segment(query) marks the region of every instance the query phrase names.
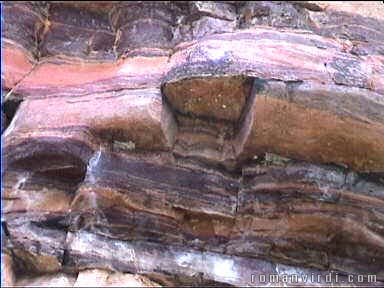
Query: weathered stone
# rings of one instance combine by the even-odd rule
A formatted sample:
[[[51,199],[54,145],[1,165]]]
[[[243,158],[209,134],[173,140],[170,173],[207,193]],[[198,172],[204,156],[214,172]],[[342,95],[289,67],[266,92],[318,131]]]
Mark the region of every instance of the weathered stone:
[[[14,286],[15,282],[15,277],[13,269],[13,263],[12,256],[7,253],[2,253],[1,256],[1,286],[4,287],[9,287]]]
[[[310,34],[296,34],[289,39],[289,32],[284,33],[260,30],[238,32],[235,36],[231,34],[212,36],[174,54],[172,58],[172,68],[167,75],[164,92],[171,105],[179,111],[186,113],[195,113],[197,117],[211,115],[218,119],[223,118],[223,111],[243,111],[243,121],[237,124],[239,133],[226,141],[235,153],[226,153],[226,158],[211,156],[220,162],[238,157],[242,159],[267,152],[273,152],[290,158],[346,165],[357,170],[369,172],[379,172],[383,170],[383,164],[382,113],[383,100],[381,86],[382,77],[377,78],[376,89],[367,89],[368,79],[373,79],[372,69],[353,56],[345,56],[339,43]],[[209,100],[213,102],[223,89],[217,83],[230,83],[228,76],[245,75],[254,80],[254,89],[250,94],[243,83],[243,93],[235,93],[236,97],[249,93],[247,106],[244,100],[228,106],[227,110],[222,108],[228,104],[212,105],[203,99],[201,91],[209,91]],[[364,102],[363,106],[355,105],[354,101]],[[236,112],[231,120],[238,118],[240,113]],[[320,44],[327,49],[320,48],[312,49]],[[286,57],[282,57],[282,51],[287,51]],[[226,101],[230,102],[231,93]],[[280,54],[271,52],[280,50]],[[303,150],[301,143],[306,143]],[[201,153],[202,157],[210,157]]]
[[[134,88],[141,89],[157,87],[161,85],[161,78],[167,70],[167,57],[161,56],[156,57],[132,57],[125,60],[121,59],[117,63],[105,62],[87,62],[53,58],[46,61],[42,62],[20,83],[15,91],[25,97],[35,97],[33,98],[63,96],[68,97],[95,94]],[[50,74],[50,78],[45,76]]]
[[[200,78],[194,78],[183,80],[179,82],[171,82],[165,84],[163,91],[171,105],[173,109],[180,113],[203,118],[208,118],[235,122],[239,121],[242,112],[248,97],[251,91],[252,81],[244,77],[202,77]]]
[[[381,213],[384,196],[382,187],[378,186],[376,192],[368,185],[357,193],[350,192],[358,181],[347,181],[347,173],[341,169],[332,167],[303,164],[267,162],[261,166],[245,167],[242,180],[226,178],[222,175],[206,171],[203,177],[196,173],[200,167],[194,166],[182,167],[180,162],[178,169],[170,168],[170,162],[162,160],[161,156],[152,157],[145,161],[139,161],[132,157],[111,156],[103,153],[96,158],[88,172],[83,185],[77,191],[71,209],[71,231],[86,230],[101,236],[128,241],[147,241],[194,248],[241,256],[270,258],[287,263],[294,262],[324,269],[329,265],[335,268],[353,273],[358,271],[375,272],[381,278],[381,270],[377,265],[382,262],[383,239],[382,218],[374,216]],[[365,245],[370,248],[361,253],[348,253],[356,245]],[[341,268],[343,264],[337,257],[341,256],[359,268]],[[338,241],[343,241],[344,248],[340,248]],[[193,167],[194,173],[187,172]],[[316,230],[312,225],[316,222]],[[157,159],[153,163],[151,158]]]
[[[65,232],[57,223],[58,227],[55,226],[57,222],[63,219],[63,216],[58,213],[38,213],[14,213],[6,216],[10,240],[9,244],[15,258],[19,270],[34,273],[50,273],[59,272],[62,268],[64,253]]]
[[[241,27],[247,27],[255,25],[261,25],[284,28],[308,29],[309,23],[307,16],[306,11],[300,11],[293,5],[289,2],[279,1],[248,1],[245,5],[241,7],[240,12],[240,18]]]
[[[194,21],[191,25],[191,32],[192,34],[194,39],[199,39],[207,35],[211,35],[212,34],[230,32],[234,31],[236,27],[236,23],[232,21],[228,21],[210,17],[203,16],[205,17],[202,17],[198,20]]]
[[[259,274],[268,275],[280,275],[284,274],[289,275],[293,274],[302,275],[315,275],[315,280],[307,279],[306,281],[300,278],[300,282],[315,286],[317,281],[325,283],[325,275],[333,272],[311,269],[304,269],[283,265],[276,265],[263,260],[231,256],[208,252],[193,250],[142,242],[125,242],[96,236],[91,233],[82,232],[74,234],[69,234],[69,254],[79,268],[96,266],[101,263],[110,269],[128,271],[135,273],[149,274],[154,271],[175,277],[174,275],[182,276],[175,281],[182,285],[188,283],[196,283],[203,285],[207,280],[234,285],[262,285],[271,281],[260,279]],[[339,275],[341,281],[347,281],[345,276]],[[380,280],[373,285],[381,285]],[[92,249],[95,253],[88,253]],[[282,279],[277,279],[276,284]]]
[[[261,82],[259,92],[255,92],[255,96],[252,108],[247,116],[239,136],[240,146],[238,146],[240,157],[247,157],[270,151],[287,157],[312,161],[345,165],[357,170],[369,172],[379,172],[383,170],[384,141],[382,137],[384,129],[382,115],[383,98],[381,94],[355,89],[346,89],[335,86],[300,83],[292,85],[281,82]],[[329,88],[336,94],[335,98],[328,98]],[[365,103],[360,106],[352,104],[360,101]],[[356,95],[359,100],[353,100]],[[342,105],[337,103],[343,101]]]
[[[153,282],[145,277],[126,273],[113,273],[103,270],[94,269],[90,270],[86,270],[79,273],[74,287],[95,287],[99,286],[106,287],[161,287],[158,284]]]
[[[62,273],[58,273],[56,274],[50,275],[46,275],[34,277],[28,276],[21,277],[15,284],[16,287],[37,287],[35,286],[42,287],[73,287],[75,283],[76,279],[73,275],[70,275]]]
[[[129,90],[84,96],[69,100],[64,97],[60,98],[39,99],[27,100],[22,103],[12,124],[5,133],[5,154],[8,159],[8,165],[21,165],[25,168],[34,164],[31,159],[45,159],[46,163],[42,162],[35,163],[39,166],[36,170],[60,170],[68,166],[76,167],[81,174],[93,151],[97,151],[104,142],[107,147],[112,147],[115,142],[127,142],[132,141],[138,149],[148,149],[151,145],[154,150],[169,150],[172,145],[176,128],[173,117],[166,104],[162,104],[160,89],[144,89],[142,90]],[[40,114],[41,105],[47,105],[48,101],[53,109],[50,113]]]
[[[322,11],[309,11],[308,17],[311,22],[311,30],[321,35],[348,40],[352,54],[354,50],[365,50],[366,55],[360,55],[363,56],[377,54],[383,46],[384,33],[379,29],[375,28],[383,25],[384,17],[383,18],[384,7],[380,1],[371,1],[367,6],[366,3],[357,1],[352,3],[334,3],[327,1],[318,5],[323,6]]]
[[[190,2],[190,13],[193,14],[199,13],[198,14],[208,15],[212,17],[229,21],[233,21],[236,20],[236,11],[235,6],[230,3],[221,2],[217,2],[211,1],[212,2],[203,1],[196,1],[194,2]]]

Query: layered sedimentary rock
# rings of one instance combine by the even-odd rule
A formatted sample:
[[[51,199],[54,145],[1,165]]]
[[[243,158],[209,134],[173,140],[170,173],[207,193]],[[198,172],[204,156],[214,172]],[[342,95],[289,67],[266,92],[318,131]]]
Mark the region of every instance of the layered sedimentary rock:
[[[103,286],[130,285],[263,285],[271,283],[269,275],[275,275],[280,284],[285,283],[283,276],[300,275],[296,285],[329,284],[324,276],[330,275],[334,284],[353,282],[381,286],[384,280],[384,57],[381,45],[384,35],[379,28],[383,21],[384,5],[378,2],[353,6],[332,3],[302,2],[194,2],[87,2],[4,3],[3,49],[5,64],[2,76],[5,126],[2,134],[4,149],[2,236],[6,284],[80,286],[92,279]]]

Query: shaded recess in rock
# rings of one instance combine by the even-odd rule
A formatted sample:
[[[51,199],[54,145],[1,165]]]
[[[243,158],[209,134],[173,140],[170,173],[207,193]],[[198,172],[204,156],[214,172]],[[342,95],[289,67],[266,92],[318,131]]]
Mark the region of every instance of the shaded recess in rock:
[[[214,163],[220,163],[235,158],[235,149],[232,142],[238,133],[246,114],[250,110],[249,106],[252,101],[251,97],[254,81],[252,77],[240,76],[226,76],[217,76],[197,77],[187,78],[165,82],[162,86],[163,101],[169,104],[175,116],[178,126],[178,130],[176,135],[174,153],[188,157],[196,157]],[[234,164],[223,164],[229,167]]]
[[[88,160],[91,156],[91,151],[81,142],[67,141],[64,146],[60,139],[50,138],[45,139],[41,138],[32,140],[30,139],[15,146],[11,145],[7,146],[4,152],[5,162],[7,169],[13,170],[14,169],[41,173],[56,178],[69,179],[79,183],[84,177]]]
[[[9,94],[7,93],[13,93],[10,91],[2,91],[2,96],[3,98],[1,110],[2,110],[2,133],[8,128],[14,117],[17,111],[22,100],[21,98],[16,96],[10,97],[6,100],[4,102],[4,96]]]

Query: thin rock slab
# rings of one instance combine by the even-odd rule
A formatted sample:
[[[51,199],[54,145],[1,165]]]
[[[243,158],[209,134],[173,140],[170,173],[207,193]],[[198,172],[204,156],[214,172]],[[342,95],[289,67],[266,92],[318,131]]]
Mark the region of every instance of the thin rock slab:
[[[260,286],[268,284],[270,275],[277,277],[277,283],[282,283],[287,276],[293,274],[298,275],[300,283],[307,285],[317,285],[326,283],[326,275],[330,275],[330,271],[297,268],[290,266],[273,264],[267,261],[242,257],[237,257],[195,250],[175,248],[171,246],[165,246],[152,243],[140,242],[127,242],[109,239],[85,232],[79,232],[75,234],[70,233],[67,239],[70,258],[74,261],[69,265],[74,265],[76,269],[91,268],[95,267],[95,263],[100,263],[96,266],[102,265],[108,269],[142,274],[161,273],[177,278],[180,284],[191,278],[200,283],[208,283],[205,281],[213,281],[226,284],[240,286],[246,285],[253,286]],[[347,279],[344,275],[339,275],[339,281],[346,283]],[[315,275],[314,279],[305,278],[305,275]],[[372,285],[381,285],[380,280]],[[335,282],[335,274],[331,278]],[[259,275],[265,275],[266,279],[262,277]]]
[[[67,56],[56,56],[48,58],[38,64],[34,69],[20,84],[14,91],[26,97],[53,97],[62,96],[71,97],[75,95],[88,95],[91,93],[101,93],[111,91],[117,91],[125,89],[138,89],[155,87],[161,85],[161,80],[168,68],[168,57],[164,56],[148,57],[139,54],[137,57],[129,57],[125,59],[119,59],[116,61],[88,61]]]

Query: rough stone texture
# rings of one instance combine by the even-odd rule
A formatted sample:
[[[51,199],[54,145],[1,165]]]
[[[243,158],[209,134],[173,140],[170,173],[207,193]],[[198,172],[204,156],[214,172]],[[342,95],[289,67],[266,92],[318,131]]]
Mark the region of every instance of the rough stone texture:
[[[14,272],[13,269],[13,265],[12,256],[7,253],[2,253],[1,257],[1,286],[4,287],[10,286],[14,286],[15,278]]]
[[[48,275],[50,274],[38,276],[33,277],[29,276],[20,277],[14,286],[17,287],[74,287],[75,282],[76,278],[75,277],[71,275],[67,275],[63,273],[56,273],[58,274]]]
[[[306,286],[327,285],[325,275],[333,276],[333,284],[384,285],[384,48],[383,20],[384,6],[381,2],[366,3],[250,1],[92,2],[48,2],[4,2],[2,95],[3,143],[2,199],[4,204],[2,223],[3,284],[21,286],[136,286],[219,285],[252,286],[293,284]],[[283,276],[300,274],[298,281],[284,281]],[[315,276],[317,280],[300,278],[305,274]],[[353,283],[348,283],[348,274],[355,275]],[[269,275],[275,275],[279,281],[273,283]],[[357,280],[357,275],[364,275],[362,283]]]
[[[97,286],[110,287],[161,287],[158,284],[142,276],[125,273],[116,273],[94,269],[93,269],[80,272],[77,277],[74,287],[93,287]]]
[[[97,269],[82,270],[77,275],[62,273],[51,275],[48,274],[34,277],[30,276],[25,276],[21,278],[15,283],[14,287],[161,287],[158,284],[142,276],[125,273],[120,273]]]

